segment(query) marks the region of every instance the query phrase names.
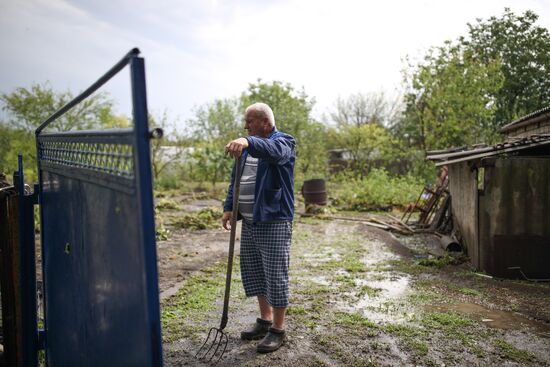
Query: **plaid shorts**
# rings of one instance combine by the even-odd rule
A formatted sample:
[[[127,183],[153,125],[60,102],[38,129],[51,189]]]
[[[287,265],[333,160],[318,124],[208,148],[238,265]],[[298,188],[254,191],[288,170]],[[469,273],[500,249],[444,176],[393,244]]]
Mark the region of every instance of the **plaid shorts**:
[[[266,296],[269,304],[274,307],[287,307],[289,296],[289,278],[288,274],[290,249],[292,233],[292,222],[254,223],[243,220],[241,236],[240,253],[240,263],[242,280],[246,296]]]

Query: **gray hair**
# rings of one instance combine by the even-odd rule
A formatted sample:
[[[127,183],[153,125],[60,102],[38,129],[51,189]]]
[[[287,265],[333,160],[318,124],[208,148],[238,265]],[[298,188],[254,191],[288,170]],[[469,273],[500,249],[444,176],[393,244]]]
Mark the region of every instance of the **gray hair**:
[[[266,117],[268,120],[270,125],[274,127],[275,127],[275,118],[272,109],[267,104],[260,102],[258,102],[251,105],[246,108],[245,113],[246,115],[250,110],[254,110],[257,114],[258,112],[262,117]]]

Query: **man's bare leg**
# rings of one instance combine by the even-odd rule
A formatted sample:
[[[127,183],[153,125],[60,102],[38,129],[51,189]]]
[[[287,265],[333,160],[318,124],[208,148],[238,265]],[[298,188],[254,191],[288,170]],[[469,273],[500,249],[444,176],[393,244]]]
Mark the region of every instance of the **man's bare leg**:
[[[280,330],[284,330],[285,325],[284,324],[286,308],[284,307],[273,307],[273,317],[274,315],[273,322],[273,328]]]
[[[285,307],[273,307],[267,302],[267,298],[264,296],[258,296],[258,301],[260,309],[261,319],[268,321],[273,321],[273,328],[280,330],[284,330],[284,324],[286,309]]]
[[[273,310],[271,306],[267,301],[267,297],[262,295],[257,297],[258,299],[259,306],[260,310],[261,319],[268,321],[273,321]]]
[[[272,326],[266,335],[257,346],[257,352],[263,353],[274,352],[282,345],[285,339],[284,321],[286,308],[284,307],[272,307],[267,301],[266,296],[259,296],[258,299],[260,307],[261,318],[264,320],[273,320]]]

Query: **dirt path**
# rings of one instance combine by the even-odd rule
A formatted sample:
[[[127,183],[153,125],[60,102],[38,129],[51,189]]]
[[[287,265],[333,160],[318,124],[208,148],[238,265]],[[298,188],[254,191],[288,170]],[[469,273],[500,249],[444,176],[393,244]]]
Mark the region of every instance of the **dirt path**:
[[[295,222],[291,264],[291,306],[288,313],[288,339],[284,346],[274,354],[262,355],[255,353],[256,342],[239,341],[240,330],[253,322],[256,316],[256,302],[244,297],[238,269],[238,257],[236,262],[228,327],[229,341],[228,351],[218,366],[443,366],[457,365],[510,366],[550,366],[550,360],[550,286],[511,281],[500,281],[478,276],[470,270],[466,264],[452,265],[457,260],[447,257],[440,259],[430,257],[422,248],[425,238],[419,237],[400,241],[386,232],[356,223],[302,219]],[[224,284],[225,260],[228,234],[219,229],[178,234],[169,241],[159,242],[159,248],[165,366],[201,366],[194,356],[204,339],[208,328],[219,325]]]

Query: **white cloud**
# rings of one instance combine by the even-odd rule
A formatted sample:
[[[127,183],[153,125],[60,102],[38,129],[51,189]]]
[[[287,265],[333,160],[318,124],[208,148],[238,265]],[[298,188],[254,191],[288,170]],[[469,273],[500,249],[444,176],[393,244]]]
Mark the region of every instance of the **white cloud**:
[[[98,78],[132,47],[139,46],[146,60],[149,106],[152,111],[167,109],[174,116],[189,117],[193,106],[220,98],[236,96],[258,78],[289,82],[297,88],[304,87],[307,93],[318,101],[316,111],[318,115],[327,110],[336,98],[360,91],[365,92],[383,90],[390,92],[400,85],[403,56],[419,56],[428,48],[465,34],[467,22],[474,22],[476,18],[502,14],[504,7],[509,5],[516,14],[530,8],[541,16],[539,24],[548,26],[550,18],[550,5],[542,0],[476,1],[472,0],[454,1],[420,0],[354,1],[296,0],[261,2],[257,1],[181,1],[177,0],[147,1],[118,1],[6,0],[0,3],[0,41],[3,53],[0,63],[0,92],[8,92],[18,86],[49,80],[54,88],[81,91]],[[129,89],[127,73],[122,73],[107,89],[119,102],[121,112],[129,113]]]

